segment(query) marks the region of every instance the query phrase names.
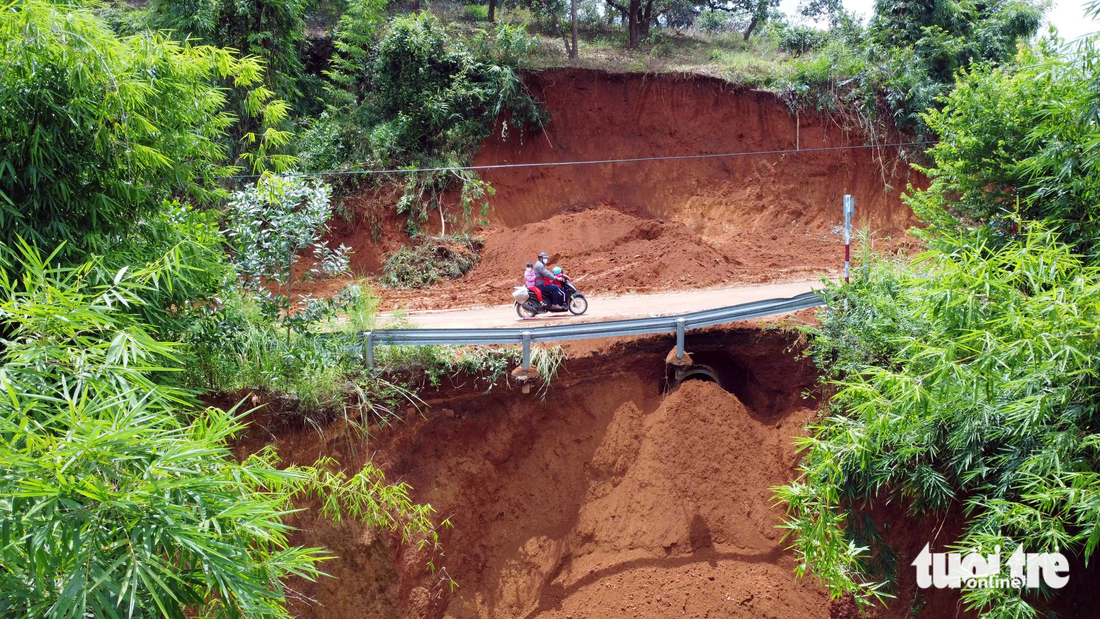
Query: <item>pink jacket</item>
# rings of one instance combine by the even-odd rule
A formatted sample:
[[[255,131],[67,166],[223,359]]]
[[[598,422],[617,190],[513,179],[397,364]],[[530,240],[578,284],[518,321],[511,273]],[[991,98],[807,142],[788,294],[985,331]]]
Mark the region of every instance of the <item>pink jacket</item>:
[[[524,273],[525,283],[526,281],[526,286],[530,288],[535,286],[536,276],[535,272],[533,268],[527,268]]]

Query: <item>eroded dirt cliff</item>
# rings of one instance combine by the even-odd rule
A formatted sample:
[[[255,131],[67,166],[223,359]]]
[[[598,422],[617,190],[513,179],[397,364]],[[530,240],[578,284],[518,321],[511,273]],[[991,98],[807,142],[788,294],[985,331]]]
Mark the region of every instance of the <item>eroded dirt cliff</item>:
[[[486,239],[481,263],[461,280],[439,284],[431,294],[384,291],[384,307],[426,308],[507,302],[509,289],[519,281],[525,263],[544,250],[575,276],[585,277],[585,290],[594,293],[695,288],[719,285],[787,281],[836,273],[842,264],[842,195],[855,196],[857,230],[866,227],[885,248],[906,242],[905,231],[917,222],[900,196],[910,182],[919,187],[926,182],[893,148],[865,148],[866,137],[823,114],[796,114],[774,93],[736,88],[719,80],[697,76],[614,74],[578,69],[554,69],[528,75],[525,84],[544,105],[552,118],[542,131],[522,131],[501,120],[476,157],[477,165],[542,163],[633,158],[764,152],[749,156],[570,166],[491,169],[482,174],[497,192],[489,198],[489,224],[474,231]],[[332,241],[354,247],[353,267],[360,273],[377,273],[385,256],[409,241],[393,206],[401,192],[384,187],[345,198],[345,209],[364,218],[341,226]],[[453,232],[463,226],[456,194],[442,200]],[[441,231],[434,212],[424,228],[431,233]],[[317,284],[322,292],[343,283]]]

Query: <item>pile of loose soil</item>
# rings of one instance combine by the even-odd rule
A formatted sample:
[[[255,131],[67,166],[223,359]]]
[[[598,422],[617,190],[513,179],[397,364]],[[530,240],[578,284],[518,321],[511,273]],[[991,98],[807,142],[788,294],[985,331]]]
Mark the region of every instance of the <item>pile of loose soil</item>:
[[[385,290],[383,308],[428,309],[509,303],[512,287],[522,283],[523,270],[542,250],[550,254],[552,263],[562,266],[585,294],[614,294],[700,288],[741,284],[755,284],[810,278],[835,269],[840,247],[835,237],[829,242],[799,234],[776,235],[768,244],[758,247],[747,244],[733,255],[712,245],[682,223],[627,212],[622,206],[605,203],[592,208],[556,215],[544,221],[487,232],[479,264],[459,280],[440,283],[429,292]]]
[[[727,261],[725,256],[705,243],[681,224],[638,217],[605,206],[582,212],[556,215],[548,220],[502,231],[491,236],[491,244],[483,250],[481,262],[471,278],[496,285],[520,281],[525,263],[534,260],[540,251],[548,251],[553,263],[563,266],[574,279],[581,280],[586,290],[607,291],[633,286],[649,286],[657,288],[679,284],[689,280],[698,285],[714,285],[730,278],[723,268]]]
[[[810,583],[792,578],[793,560],[783,552],[778,528],[779,512],[769,507],[770,487],[790,479],[794,460],[789,438],[797,423],[783,433],[782,423],[766,425],[755,419],[737,398],[711,382],[690,381],[671,394],[648,416],[628,401],[614,412],[604,437],[586,468],[587,492],[575,524],[559,549],[558,569],[542,588],[535,612],[547,617],[598,617],[611,610],[641,617],[693,616],[793,617],[828,616],[827,598]]]

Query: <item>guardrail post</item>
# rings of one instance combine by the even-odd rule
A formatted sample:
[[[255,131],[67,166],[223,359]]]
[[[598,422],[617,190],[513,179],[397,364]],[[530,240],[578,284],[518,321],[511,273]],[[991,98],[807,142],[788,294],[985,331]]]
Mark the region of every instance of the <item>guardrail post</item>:
[[[373,339],[372,332],[369,331],[365,333],[365,343],[364,341],[365,348],[366,360],[368,369],[374,369],[373,346]]]
[[[685,325],[685,319],[679,318],[676,323],[676,355],[677,359],[683,359],[684,355]]]
[[[844,270],[844,278],[846,283],[849,283],[850,269],[850,238],[851,220],[854,214],[854,199],[852,195],[843,195],[844,232],[845,249]]]
[[[531,345],[531,333],[525,330],[522,334],[522,367],[524,372],[529,371],[530,367]]]

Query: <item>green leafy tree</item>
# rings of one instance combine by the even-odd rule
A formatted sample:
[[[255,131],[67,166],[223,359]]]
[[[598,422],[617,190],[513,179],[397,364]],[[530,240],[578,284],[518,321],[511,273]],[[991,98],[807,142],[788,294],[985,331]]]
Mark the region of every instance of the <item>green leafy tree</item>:
[[[925,123],[924,113],[942,107],[942,98],[952,92],[958,72],[981,66],[1008,66],[1014,64],[1018,45],[1033,37],[1041,22],[1043,5],[1029,1],[999,0],[992,2],[912,2],[908,0],[879,0],[869,27],[863,28],[844,10],[832,11],[830,37],[819,53],[792,63],[792,71],[784,80],[781,91],[794,107],[810,107],[849,120],[876,141],[895,141],[897,129],[923,140],[935,140],[935,132]]]
[[[1010,237],[1015,227],[1015,218],[1044,220],[1056,225],[1094,263],[1100,251],[1100,209],[1100,158],[1095,149],[1100,140],[1095,92],[1098,54],[1090,44],[1065,57],[1057,42],[1047,40],[1036,47],[1022,49],[1015,66],[981,67],[960,75],[955,89],[940,111],[932,110],[924,118],[941,140],[928,151],[935,164],[924,170],[933,181],[926,191],[913,191],[909,202],[917,213],[935,226],[950,229],[984,224]]]
[[[260,179],[255,186],[233,193],[228,203],[229,219],[227,233],[234,250],[234,262],[240,275],[258,280],[273,280],[284,286],[291,280],[291,268],[298,258],[298,251],[311,248],[323,276],[336,276],[347,272],[349,248],[342,245],[334,251],[321,238],[328,230],[327,223],[332,214],[331,191],[327,185],[292,178],[266,177]]]
[[[299,252],[308,248],[312,249],[314,264],[304,277],[335,277],[348,274],[351,249],[342,244],[334,251],[321,238],[328,230],[328,221],[332,214],[329,186],[319,183],[271,176],[259,179],[255,186],[233,193],[228,204],[229,217],[227,236],[233,249],[234,264],[238,275],[248,279],[246,286],[259,293],[269,319],[281,318],[286,327],[286,336],[289,343],[294,329],[304,332],[323,317],[325,307],[335,313],[342,304],[334,299],[318,303],[307,297],[301,298],[300,311],[294,312],[292,267],[299,260]],[[276,282],[280,289],[277,295],[261,287],[270,282]]]
[[[305,17],[306,0],[153,0],[150,5],[152,16],[151,23],[154,27],[174,31],[178,37],[188,37],[216,47],[232,49],[263,60],[264,80],[283,100],[295,102],[301,94],[299,83],[305,73],[300,54],[305,37]]]
[[[937,106],[937,97],[949,93],[958,70],[982,63],[1001,65],[1011,62],[1016,52],[1018,42],[1024,42],[1036,33],[1042,18],[1042,6],[1025,0],[974,1],[938,0],[930,2],[913,0],[876,0],[875,11],[868,28],[870,42],[868,53],[872,61],[882,64],[888,69],[881,82],[891,91],[891,104],[898,124],[905,128],[924,130],[920,114]],[[915,72],[905,67],[917,67]]]
[[[926,60],[940,63],[935,68],[944,72],[936,77],[949,80],[951,69],[974,62],[985,61],[1000,63],[1010,59],[1015,52],[1016,40],[1034,35],[1041,18],[1041,5],[1024,0],[996,0],[992,1],[958,0],[876,0],[874,13],[869,28],[870,39],[877,45],[900,48],[911,47],[918,48]]]

